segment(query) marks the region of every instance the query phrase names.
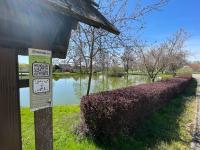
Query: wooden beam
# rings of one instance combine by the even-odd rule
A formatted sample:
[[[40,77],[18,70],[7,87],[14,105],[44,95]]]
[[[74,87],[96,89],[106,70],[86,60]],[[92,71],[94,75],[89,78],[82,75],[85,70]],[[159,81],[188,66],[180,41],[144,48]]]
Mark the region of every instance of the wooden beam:
[[[17,50],[13,49],[0,48],[0,121],[0,149],[3,150],[20,150],[22,149],[21,136],[21,125],[20,112],[19,91],[18,67],[18,61]]]
[[[24,80],[20,80],[19,83],[19,88],[24,88],[29,87],[29,79],[22,79]]]

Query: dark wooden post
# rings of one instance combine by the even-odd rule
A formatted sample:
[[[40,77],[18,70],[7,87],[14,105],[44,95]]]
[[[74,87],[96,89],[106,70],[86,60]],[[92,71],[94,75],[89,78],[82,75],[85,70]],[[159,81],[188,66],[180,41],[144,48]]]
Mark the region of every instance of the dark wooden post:
[[[21,125],[20,112],[19,91],[18,67],[18,61],[17,50],[13,49],[0,48],[0,149],[3,150],[20,150],[22,149],[21,138]]]
[[[39,110],[35,112],[34,112],[35,130],[35,138],[36,150],[53,150],[53,133],[52,112],[52,108],[47,108],[45,109]]]

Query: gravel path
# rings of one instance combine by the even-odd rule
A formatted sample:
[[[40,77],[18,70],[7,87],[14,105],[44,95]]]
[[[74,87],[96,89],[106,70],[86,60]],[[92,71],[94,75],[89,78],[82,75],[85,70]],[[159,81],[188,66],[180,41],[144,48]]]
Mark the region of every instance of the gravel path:
[[[193,137],[193,141],[191,145],[191,149],[194,150],[200,150],[200,75],[193,75],[194,79],[195,77],[198,83],[197,86],[196,98],[197,102],[197,108],[196,123],[196,127],[194,131]]]

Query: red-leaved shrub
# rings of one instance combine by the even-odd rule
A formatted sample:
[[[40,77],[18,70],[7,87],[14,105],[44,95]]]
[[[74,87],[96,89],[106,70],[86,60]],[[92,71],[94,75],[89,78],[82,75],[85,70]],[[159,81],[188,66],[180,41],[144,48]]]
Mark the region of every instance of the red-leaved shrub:
[[[181,93],[188,85],[192,78],[171,78],[173,79],[164,80],[157,82],[149,84],[144,84],[115,90],[111,91],[102,92],[82,97],[81,102],[81,110],[83,118],[83,122],[86,127],[91,135],[96,139],[101,141],[107,139],[105,140],[111,139],[119,135],[128,135],[132,134],[137,127],[147,118],[154,112],[162,107],[175,96]]]

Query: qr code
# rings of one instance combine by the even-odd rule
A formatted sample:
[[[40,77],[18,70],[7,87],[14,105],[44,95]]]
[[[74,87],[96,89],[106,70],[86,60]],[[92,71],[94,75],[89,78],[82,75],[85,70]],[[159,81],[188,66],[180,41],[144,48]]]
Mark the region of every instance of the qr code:
[[[35,94],[39,93],[43,93],[51,91],[50,90],[50,80],[48,79],[37,79],[33,80],[33,91]]]
[[[34,63],[33,66],[33,76],[36,77],[48,77],[50,74],[50,69],[49,64],[45,63]]]

